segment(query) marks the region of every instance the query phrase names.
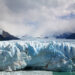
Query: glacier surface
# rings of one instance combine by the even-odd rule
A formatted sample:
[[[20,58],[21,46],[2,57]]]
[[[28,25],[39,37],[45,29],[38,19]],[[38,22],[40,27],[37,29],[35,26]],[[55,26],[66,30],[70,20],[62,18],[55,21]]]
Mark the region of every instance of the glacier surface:
[[[57,40],[41,41],[37,40],[31,41],[33,40],[29,41],[31,40],[27,41],[29,40],[25,41],[27,40],[17,40],[19,41],[15,40],[17,41],[0,41],[0,70],[7,71],[11,71],[25,69],[27,67],[32,67],[32,69],[36,69],[36,68],[40,70],[44,70],[59,71],[75,71],[75,41],[57,41],[59,40],[55,41]]]

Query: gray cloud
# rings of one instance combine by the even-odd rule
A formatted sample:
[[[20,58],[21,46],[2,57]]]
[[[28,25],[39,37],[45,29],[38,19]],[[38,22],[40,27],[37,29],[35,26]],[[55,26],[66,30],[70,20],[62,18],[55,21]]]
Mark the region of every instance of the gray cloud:
[[[69,15],[71,14],[71,13],[75,14],[75,0],[0,0],[0,26],[5,30],[9,32],[14,35],[24,35],[26,34],[34,36],[38,36],[42,35],[51,34],[51,35],[55,33],[59,33],[60,30],[60,33],[69,32],[70,32],[74,33],[75,31],[75,20],[74,22],[75,18]],[[69,19],[64,19],[68,17],[69,16],[71,18]],[[59,16],[61,17],[65,17],[63,19],[61,18],[59,18]]]

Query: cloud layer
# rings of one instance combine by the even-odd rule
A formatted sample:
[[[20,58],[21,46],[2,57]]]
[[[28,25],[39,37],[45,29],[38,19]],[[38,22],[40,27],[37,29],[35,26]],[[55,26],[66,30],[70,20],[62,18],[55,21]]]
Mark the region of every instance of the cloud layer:
[[[43,35],[43,36],[47,35],[51,35],[57,33],[62,34],[60,33],[70,32],[75,33],[75,0],[0,0],[0,27],[12,34],[16,36],[28,35],[35,36],[39,36]]]

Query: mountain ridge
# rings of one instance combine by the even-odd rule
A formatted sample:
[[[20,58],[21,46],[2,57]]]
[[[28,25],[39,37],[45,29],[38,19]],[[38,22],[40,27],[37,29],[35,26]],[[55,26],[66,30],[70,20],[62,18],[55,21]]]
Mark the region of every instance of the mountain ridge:
[[[56,35],[55,36],[57,39],[59,38],[60,39],[75,39],[75,33],[62,33],[64,34]]]
[[[14,36],[3,30],[2,33],[1,35],[0,33],[0,41],[3,40],[1,41],[6,40],[18,40],[19,38]]]

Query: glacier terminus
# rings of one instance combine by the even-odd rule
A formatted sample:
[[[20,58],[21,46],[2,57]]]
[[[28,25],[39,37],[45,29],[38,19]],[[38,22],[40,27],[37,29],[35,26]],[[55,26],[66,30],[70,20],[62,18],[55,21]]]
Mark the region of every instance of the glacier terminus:
[[[70,41],[72,40],[68,41],[52,40],[45,41],[43,40],[44,41],[36,40],[14,40],[12,41],[0,41],[0,70],[3,71],[9,71],[24,70],[28,67],[28,68],[35,69],[43,70],[58,71],[75,71],[75,41]]]

